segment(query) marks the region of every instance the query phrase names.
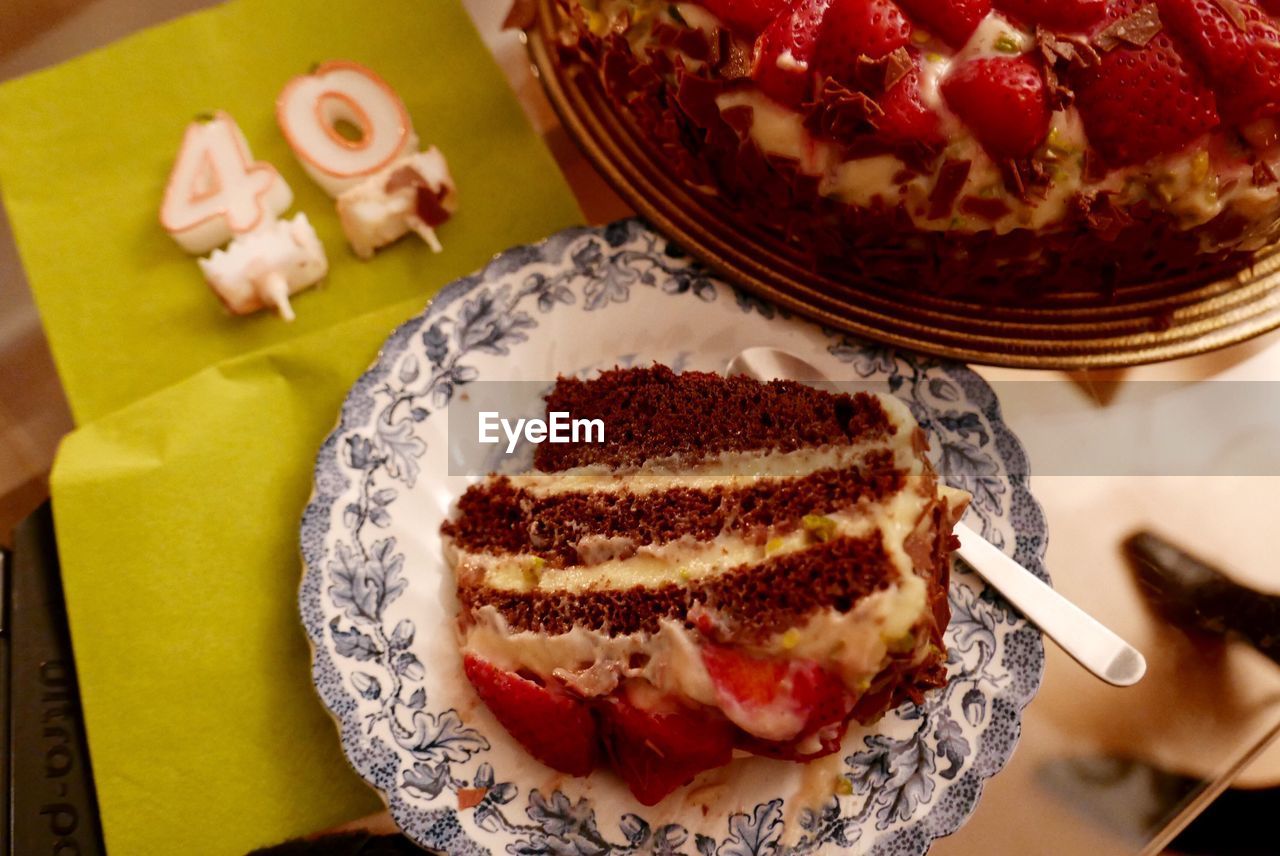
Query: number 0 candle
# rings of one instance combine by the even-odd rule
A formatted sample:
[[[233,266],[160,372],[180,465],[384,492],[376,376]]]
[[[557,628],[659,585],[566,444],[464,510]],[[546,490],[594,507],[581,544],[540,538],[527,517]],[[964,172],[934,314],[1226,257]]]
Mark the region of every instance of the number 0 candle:
[[[313,72],[290,79],[278,98],[276,108],[277,120],[284,135],[306,171],[333,198],[389,165],[398,158],[416,149],[418,142],[405,106],[389,85],[369,69],[353,62],[331,61],[320,64]]]
[[[362,259],[371,258],[376,250],[413,231],[438,253],[442,248],[434,230],[457,210],[457,193],[443,155],[433,147],[419,153],[418,140],[403,102],[387,84],[371,70],[349,61],[324,62],[310,73],[290,80],[277,100],[277,122],[303,167],[336,201],[341,224],[355,254]]]

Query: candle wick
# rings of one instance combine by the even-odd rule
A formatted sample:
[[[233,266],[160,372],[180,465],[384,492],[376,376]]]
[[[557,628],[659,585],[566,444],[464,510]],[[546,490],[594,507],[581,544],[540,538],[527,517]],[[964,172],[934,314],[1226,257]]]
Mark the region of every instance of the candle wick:
[[[410,216],[407,221],[412,230],[436,253],[442,252],[443,248],[433,229],[416,217]]]
[[[292,322],[296,317],[289,300],[289,292],[287,280],[279,271],[271,271],[262,279],[261,288],[267,302],[275,306],[282,319],[287,322]]]

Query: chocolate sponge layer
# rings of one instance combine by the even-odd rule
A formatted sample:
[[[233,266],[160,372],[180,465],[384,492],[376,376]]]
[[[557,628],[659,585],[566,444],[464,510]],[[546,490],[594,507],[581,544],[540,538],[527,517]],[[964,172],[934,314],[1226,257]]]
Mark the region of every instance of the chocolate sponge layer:
[[[548,412],[568,412],[572,419],[601,419],[605,425],[605,443],[542,443],[535,452],[534,465],[543,472],[556,472],[579,466],[601,465],[613,468],[634,467],[645,461],[678,456],[689,463],[727,452],[770,451],[787,452],[814,446],[846,444],[890,437],[897,430],[877,398],[867,394],[833,394],[792,381],[759,382],[745,377],[727,377],[701,372],[676,373],[661,365],[648,368],[610,370],[589,381],[561,377],[546,399]]]
[[[617,491],[578,491],[539,495],[502,477],[469,488],[459,502],[458,516],[445,524],[441,531],[460,549],[471,553],[522,554],[539,557],[554,568],[586,564],[577,547],[583,538],[625,539],[633,547],[662,544],[686,538],[706,543],[722,533],[747,533],[768,530],[772,536],[796,529],[806,514],[822,515],[851,507],[864,500],[877,501],[901,491],[907,478],[893,467],[893,453],[882,449],[869,453],[858,468],[827,469],[789,479],[769,479],[733,486],[722,485],[704,489],[677,487],[635,493],[625,489]]]
[[[735,639],[760,638],[796,625],[817,609],[830,606],[841,612],[848,611],[858,600],[897,581],[899,572],[885,550],[879,532],[863,538],[839,538],[803,550],[734,569],[714,577],[676,584],[615,590],[602,589],[573,592],[515,592],[462,583],[457,591],[465,613],[492,605],[514,630],[556,635],[569,632],[575,625],[612,635],[657,631],[662,618],[692,623],[691,612],[700,606],[713,610],[730,625]]]

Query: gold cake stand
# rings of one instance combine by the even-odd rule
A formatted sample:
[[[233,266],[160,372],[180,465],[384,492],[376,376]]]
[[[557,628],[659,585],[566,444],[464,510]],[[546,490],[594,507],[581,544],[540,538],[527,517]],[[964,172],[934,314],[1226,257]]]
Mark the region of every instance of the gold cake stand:
[[[1068,370],[1121,367],[1191,356],[1231,345],[1280,327],[1280,244],[1260,252],[1253,266],[1223,279],[1181,278],[1123,287],[1107,300],[1085,295],[1056,295],[1035,308],[1000,306],[918,293],[907,283],[897,291],[814,272],[796,248],[772,233],[738,222],[716,198],[696,191],[674,177],[603,92],[598,80],[583,68],[558,62],[554,56],[557,22],[554,0],[538,0],[537,23],[526,33],[536,72],[565,128],[593,164],[624,199],[658,229],[729,280],[784,307],[862,337],[929,354],[965,361],[1013,367]]]

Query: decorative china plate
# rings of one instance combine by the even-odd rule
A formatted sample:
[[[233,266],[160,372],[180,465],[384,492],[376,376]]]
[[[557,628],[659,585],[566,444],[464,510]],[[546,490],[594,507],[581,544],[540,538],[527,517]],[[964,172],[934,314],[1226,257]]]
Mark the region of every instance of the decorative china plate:
[[[720,281],[638,220],[596,229],[575,229],[501,254],[481,272],[447,286],[422,314],[400,326],[348,395],[337,426],[318,453],[313,495],[302,520],[301,543],[306,569],[300,593],[301,616],[313,648],[313,678],[319,694],[336,719],[350,764],[384,796],[399,827],[422,847],[457,854],[609,856],[646,852],[714,856],[834,852],[917,854],[959,827],[973,810],[985,781],[1005,765],[1019,736],[1021,712],[1039,687],[1044,660],[1041,636],[968,570],[958,566],[952,582],[948,686],[929,693],[923,706],[904,705],[870,728],[851,728],[840,753],[808,765],[749,757],[703,775],[652,809],[637,804],[621,782],[606,770],[582,780],[557,774],[530,758],[486,711],[465,680],[455,642],[453,581],[442,558],[438,528],[469,477],[450,474],[449,402],[468,400],[478,381],[533,381],[550,386],[556,375],[658,361],[679,369],[722,370],[732,356],[751,346],[789,349],[836,378],[870,383],[905,400],[930,436],[935,463],[945,480],[974,494],[966,522],[1042,576],[1046,531],[1041,510],[1028,491],[1026,455],[1003,423],[991,389],[968,368],[875,347],[799,320]]]

